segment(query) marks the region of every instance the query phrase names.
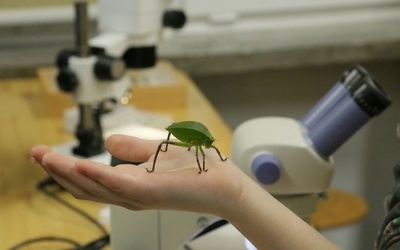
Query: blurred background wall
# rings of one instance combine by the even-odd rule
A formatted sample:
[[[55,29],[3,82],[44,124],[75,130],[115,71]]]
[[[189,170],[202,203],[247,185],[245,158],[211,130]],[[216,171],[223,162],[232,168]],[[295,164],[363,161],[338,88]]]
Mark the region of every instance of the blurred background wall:
[[[171,60],[179,67],[191,74],[216,74],[260,70],[272,68],[328,64],[360,60],[382,60],[400,58],[399,42],[400,38],[400,0],[306,0],[302,1],[288,0],[222,0],[218,1],[208,0],[179,0],[188,17],[188,24],[176,34],[166,34],[158,49],[160,56]],[[0,76],[6,77],[18,74],[34,74],[37,65],[52,65],[57,52],[64,48],[73,48],[73,30],[72,26],[73,14],[72,0],[44,1],[15,1],[8,0],[0,2]],[[93,26],[91,30],[93,35],[98,33],[96,26],[97,4],[92,0],[89,11]]]

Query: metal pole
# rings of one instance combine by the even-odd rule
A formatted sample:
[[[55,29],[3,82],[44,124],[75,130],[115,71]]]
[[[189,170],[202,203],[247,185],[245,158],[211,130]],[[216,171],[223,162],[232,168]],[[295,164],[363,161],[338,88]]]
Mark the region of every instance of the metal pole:
[[[82,57],[86,57],[90,55],[90,50],[88,42],[89,38],[89,21],[87,7],[87,2],[83,1],[78,1],[76,2],[75,3],[75,43],[78,54],[78,56]]]

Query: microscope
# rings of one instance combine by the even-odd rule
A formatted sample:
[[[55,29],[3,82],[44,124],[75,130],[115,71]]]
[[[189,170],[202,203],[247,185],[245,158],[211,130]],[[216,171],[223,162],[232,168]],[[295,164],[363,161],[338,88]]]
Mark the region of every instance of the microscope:
[[[390,104],[390,100],[384,91],[365,69],[359,65],[355,65],[343,73],[342,77],[322,99],[299,121],[290,118],[280,117],[262,117],[249,120],[238,126],[234,133],[232,148],[232,160],[247,174],[282,203],[305,221],[309,221],[312,214],[316,209],[319,199],[324,196],[330,184],[334,171],[333,153],[365,124],[370,120],[385,110]]]
[[[57,82],[60,89],[71,94],[79,107],[79,121],[75,133],[79,143],[73,150],[73,154],[85,157],[95,156],[104,152],[104,142],[100,116],[103,114],[112,111],[131,88],[132,82],[126,74],[126,69],[140,69],[154,67],[157,61],[156,46],[161,39],[161,33],[164,28],[178,29],[183,27],[186,21],[186,17],[183,11],[179,9],[178,2],[170,0],[98,0],[98,35],[89,38],[89,23],[86,3],[78,0],[75,5],[75,49],[62,51],[58,54],[56,62],[59,72],[57,76]]]

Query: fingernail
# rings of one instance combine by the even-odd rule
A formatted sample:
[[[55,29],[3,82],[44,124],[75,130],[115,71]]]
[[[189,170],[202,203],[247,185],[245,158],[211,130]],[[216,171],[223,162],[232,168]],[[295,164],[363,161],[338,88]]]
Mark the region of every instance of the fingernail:
[[[39,163],[34,156],[31,156],[30,159],[31,162],[35,163]]]

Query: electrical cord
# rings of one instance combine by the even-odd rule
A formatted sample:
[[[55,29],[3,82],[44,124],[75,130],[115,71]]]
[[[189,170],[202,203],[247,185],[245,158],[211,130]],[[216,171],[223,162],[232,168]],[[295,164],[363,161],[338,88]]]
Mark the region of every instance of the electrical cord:
[[[46,180],[38,184],[38,189],[48,196],[52,198],[65,206],[83,217],[99,228],[100,231],[105,235],[107,234],[107,230],[91,216],[82,210],[74,206],[63,199],[56,194],[56,192],[52,192],[47,189],[47,186],[52,185],[58,185],[56,186],[61,187],[60,185],[51,178],[52,180],[53,181]]]
[[[37,185],[38,190],[42,192],[81,216],[96,226],[103,235],[102,237],[91,242],[87,243],[83,245],[73,240],[67,238],[61,237],[40,237],[32,239],[27,240],[16,245],[8,249],[11,250],[19,250],[23,247],[34,244],[44,242],[62,242],[70,244],[72,248],[68,248],[71,250],[99,250],[108,245],[110,241],[110,237],[105,227],[98,222],[97,220],[87,213],[58,196],[57,193],[64,190],[55,180],[49,177],[42,181]],[[48,189],[53,186],[52,190]]]
[[[34,243],[49,242],[64,242],[73,245],[73,248],[71,249],[81,249],[81,247],[80,243],[77,242],[66,238],[58,237],[42,237],[38,238],[27,240],[14,246],[8,249],[11,250],[18,250],[23,247],[34,244]]]

